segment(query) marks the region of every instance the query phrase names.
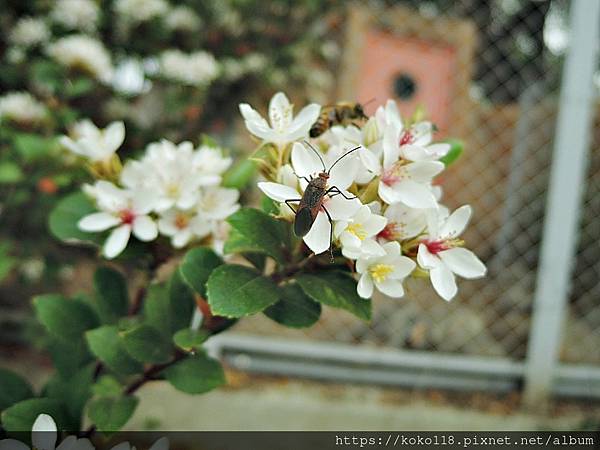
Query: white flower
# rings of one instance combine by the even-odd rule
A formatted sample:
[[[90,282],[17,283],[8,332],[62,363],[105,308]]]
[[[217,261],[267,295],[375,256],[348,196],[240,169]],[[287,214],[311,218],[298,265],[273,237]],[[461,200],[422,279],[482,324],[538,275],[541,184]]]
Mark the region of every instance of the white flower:
[[[384,215],[388,221],[386,226],[378,235],[379,238],[390,240],[397,240],[399,241],[415,237],[421,233],[425,228],[427,224],[427,210],[423,209],[411,208],[400,203],[392,205],[389,205],[385,211]]]
[[[99,14],[99,9],[97,4],[92,0],[57,0],[50,14],[51,18],[57,23],[68,29],[91,32],[95,30]]]
[[[55,422],[52,417],[46,414],[39,414],[32,427],[31,441],[33,450],[95,450],[89,439],[83,438],[79,439],[74,436],[69,436],[62,441],[60,445],[56,448],[57,434],[57,427]],[[30,450],[27,445],[14,439],[4,439],[0,441],[0,450]]]
[[[79,69],[84,71],[101,81],[107,83],[111,81],[113,74],[113,68],[109,54],[101,42],[95,39],[85,35],[70,35],[56,41],[48,46],[47,53],[58,62],[64,66],[73,69]]]
[[[152,192],[140,190],[123,190],[106,181],[97,181],[95,185],[87,188],[87,192],[95,198],[97,206],[100,211],[83,217],[78,223],[78,227],[83,231],[90,232],[101,232],[109,229],[113,229],[106,241],[103,248],[104,255],[108,258],[113,258],[120,254],[126,247],[132,232],[140,241],[151,241],[155,239],[158,233],[156,224],[149,215],[154,206],[154,196]]]
[[[216,221],[223,220],[238,210],[240,206],[237,202],[239,198],[239,192],[235,189],[219,187],[210,187],[205,189],[201,192],[199,201],[197,207],[196,207],[200,215],[206,220]]]
[[[72,138],[67,136],[60,137],[60,143],[69,150],[74,153],[87,158],[93,162],[101,162],[108,161],[122,144],[125,137],[125,128],[123,122],[113,122],[103,130],[96,127],[91,121],[86,119],[75,124],[71,131]]]
[[[158,228],[161,234],[171,237],[171,242],[174,247],[179,248],[186,246],[192,239],[200,239],[207,236],[211,233],[211,224],[203,217],[195,212],[190,210],[187,211],[174,208],[163,212],[158,222]]]
[[[409,258],[401,255],[401,248],[398,242],[393,241],[385,244],[382,247],[385,252],[385,256],[367,257],[362,257],[357,260],[356,265],[356,269],[360,276],[357,288],[358,294],[363,298],[370,298],[373,293],[374,287],[387,296],[396,298],[404,296],[404,291],[402,283],[404,279],[413,271],[416,266],[415,262]]]
[[[41,19],[29,17],[24,17],[18,21],[10,32],[9,39],[12,44],[23,47],[28,48],[47,41],[50,36],[50,32],[45,22]]]
[[[428,235],[419,246],[417,260],[421,267],[428,270],[433,287],[440,296],[446,300],[451,300],[457,293],[455,274],[468,279],[482,278],[486,273],[486,267],[473,252],[461,247],[464,243],[458,238],[465,228],[470,218],[471,212],[470,206],[465,205],[455,211],[445,219],[440,217],[440,212],[431,210],[428,220]]]
[[[134,24],[151,20],[157,17],[164,15],[169,9],[169,4],[164,0],[117,0],[114,5],[115,11],[124,21]]]
[[[211,83],[217,76],[219,72],[219,67],[214,57],[209,53],[202,51],[198,51],[188,54],[180,51],[180,50],[165,50],[160,56],[160,70],[163,76],[169,79],[191,86],[205,86]]]
[[[341,220],[336,223],[334,229],[334,236],[339,239],[342,245],[342,252],[344,256],[352,259],[356,259],[362,256],[383,256],[385,253],[382,247],[375,241],[374,237],[384,229],[387,221],[385,217],[372,213],[368,205],[363,205],[356,211],[354,215],[346,220]]]
[[[356,163],[348,156],[339,162],[331,171],[327,184],[328,188],[336,186],[343,195],[336,192],[332,192],[324,196],[322,206],[318,212],[309,231],[303,238],[304,242],[316,255],[328,250],[330,246],[332,230],[327,212],[333,221],[347,220],[360,208],[361,204],[359,200],[354,198],[347,199],[342,196],[353,197],[345,191],[351,183],[354,176],[352,168]],[[322,164],[316,154],[301,144],[295,143],[292,149],[292,162],[295,173],[298,177],[309,177],[323,171]],[[303,178],[299,184],[303,189],[295,188],[284,184],[269,182],[261,182],[257,185],[267,196],[278,202],[293,201],[297,203],[301,198],[307,183]]]
[[[34,124],[43,121],[46,117],[47,111],[44,105],[36,100],[29,92],[9,92],[0,98],[0,119],[5,119],[24,124]]]
[[[194,167],[198,172],[198,176],[202,179],[201,184],[205,186],[216,185],[221,182],[221,176],[231,165],[233,160],[229,157],[224,157],[222,149],[217,147],[212,147],[205,145],[201,145],[196,151],[194,155],[193,162]]]
[[[255,136],[264,140],[264,141],[282,145],[299,140],[308,136],[309,129],[317,119],[320,111],[320,106],[316,104],[311,104],[302,109],[296,117],[293,116],[293,107],[284,93],[278,92],[272,98],[269,105],[269,116],[270,124],[256,111],[248,104],[244,103],[239,105],[240,112],[244,118],[247,129]]]
[[[185,6],[178,6],[171,9],[167,14],[165,18],[165,23],[168,29],[193,32],[198,30],[202,23],[200,18],[193,9]]]

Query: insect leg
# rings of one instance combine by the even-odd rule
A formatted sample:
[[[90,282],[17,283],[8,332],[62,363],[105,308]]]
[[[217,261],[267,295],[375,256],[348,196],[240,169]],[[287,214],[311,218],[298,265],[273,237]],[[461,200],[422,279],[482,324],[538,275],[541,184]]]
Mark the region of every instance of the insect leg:
[[[326,214],[328,218],[330,225],[330,242],[329,244],[330,258],[332,264],[334,261],[332,246],[333,238],[333,221],[328,211],[325,206],[322,206],[322,208]]]
[[[300,176],[294,172],[294,174],[298,179],[302,179],[306,181],[308,184],[310,181],[310,179],[308,177],[304,176]]]
[[[294,214],[296,214],[296,210],[291,206],[289,202],[298,202],[302,200],[300,199],[289,199],[284,201],[284,203],[291,209]]]
[[[333,193],[334,194],[329,196],[332,197],[336,195],[342,195],[345,199],[350,200],[359,198],[356,196],[351,196],[353,197],[348,196],[343,192],[336,186],[333,186],[327,190],[326,193],[327,194]]]

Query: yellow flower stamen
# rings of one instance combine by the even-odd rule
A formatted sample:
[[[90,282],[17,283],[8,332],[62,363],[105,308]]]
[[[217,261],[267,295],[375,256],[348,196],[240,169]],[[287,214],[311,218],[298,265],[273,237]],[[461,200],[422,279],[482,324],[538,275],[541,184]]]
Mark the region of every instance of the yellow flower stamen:
[[[389,274],[393,272],[394,268],[392,265],[386,264],[377,264],[369,267],[369,272],[371,276],[375,281],[380,283],[386,280]]]
[[[355,236],[360,240],[362,241],[366,239],[367,237],[367,233],[364,228],[362,224],[358,223],[352,223],[347,226],[346,231],[347,231]]]

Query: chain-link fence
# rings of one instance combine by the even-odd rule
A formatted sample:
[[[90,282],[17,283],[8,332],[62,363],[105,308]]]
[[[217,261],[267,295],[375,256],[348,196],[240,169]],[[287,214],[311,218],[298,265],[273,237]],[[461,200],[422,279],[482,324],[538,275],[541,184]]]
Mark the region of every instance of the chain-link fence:
[[[559,102],[559,92],[570,2],[521,0],[503,1],[435,1],[369,2],[367,8],[351,4],[345,35],[346,66],[340,69],[354,73],[349,82],[344,75],[341,82],[360,89],[365,53],[382,51],[377,45],[393,46],[399,59],[412,58],[407,64],[374,61],[380,70],[396,70],[390,90],[405,114],[420,101],[440,124],[440,135],[461,138],[467,146],[462,159],[444,175],[444,202],[452,209],[464,204],[473,205],[474,215],[464,239],[490,269],[484,280],[460,282],[458,298],[447,304],[419,279],[408,283],[406,297],[399,300],[376,298],[372,323],[365,324],[345,313],[326,309],[319,323],[309,331],[285,331],[287,337],[302,341],[339,342],[367,348],[438,352],[523,362],[527,354],[542,233]],[[600,177],[600,157],[594,151],[586,190],[576,268],[561,349],[561,361],[594,364],[600,363],[599,243],[600,231],[598,225]],[[283,329],[262,316],[241,323],[233,333],[282,336]],[[388,37],[369,38],[370,34],[382,32]],[[429,99],[446,98],[441,104]],[[600,137],[596,131],[593,149]]]

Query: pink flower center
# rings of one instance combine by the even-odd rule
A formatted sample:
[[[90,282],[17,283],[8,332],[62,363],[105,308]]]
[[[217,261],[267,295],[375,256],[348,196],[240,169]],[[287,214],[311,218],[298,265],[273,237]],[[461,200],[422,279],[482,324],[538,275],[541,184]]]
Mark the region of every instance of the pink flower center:
[[[122,224],[127,224],[131,225],[133,222],[135,218],[135,214],[130,210],[124,210],[119,213],[120,220],[121,219]]]
[[[412,143],[412,142],[414,138],[413,134],[409,131],[408,130],[404,132],[401,137],[399,143],[400,146]]]
[[[431,254],[436,254],[449,248],[446,242],[444,241],[425,241],[424,243],[428,250]]]
[[[378,233],[377,237],[380,238],[391,241],[395,239],[395,235],[396,237],[398,231],[397,228],[398,228],[396,223],[395,222],[391,222],[387,224],[385,228]]]

